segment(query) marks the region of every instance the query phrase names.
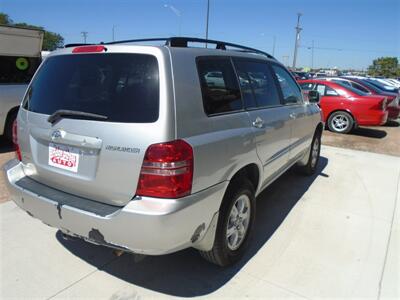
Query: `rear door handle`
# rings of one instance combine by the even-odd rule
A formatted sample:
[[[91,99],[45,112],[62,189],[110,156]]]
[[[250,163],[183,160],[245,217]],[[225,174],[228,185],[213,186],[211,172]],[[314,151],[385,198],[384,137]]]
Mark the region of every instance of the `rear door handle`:
[[[258,116],[255,120],[255,121],[252,122],[252,126],[258,128],[262,128],[264,124],[264,121],[259,117]]]

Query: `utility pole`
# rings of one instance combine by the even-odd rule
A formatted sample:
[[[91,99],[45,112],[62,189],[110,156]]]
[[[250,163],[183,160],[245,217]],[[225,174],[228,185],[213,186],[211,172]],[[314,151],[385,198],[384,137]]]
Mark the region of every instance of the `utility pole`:
[[[276,55],[275,54],[276,40],[276,36],[273,36],[273,43],[272,56]]]
[[[209,24],[209,14],[210,2],[211,1],[207,0],[207,8],[206,23],[206,40],[208,40]],[[206,49],[207,47],[207,42],[206,44]]]
[[[115,41],[115,25],[113,25],[112,28],[112,41]]]
[[[297,57],[298,46],[299,48],[300,33],[302,29],[300,26],[300,19],[302,15],[303,14],[299,13],[296,15],[298,16],[297,21],[297,25],[295,29],[296,29],[296,36],[294,52],[293,63],[293,69],[297,68],[296,67]]]
[[[81,34],[83,36],[84,44],[88,43],[87,42],[87,38],[88,32],[86,31],[82,31]]]

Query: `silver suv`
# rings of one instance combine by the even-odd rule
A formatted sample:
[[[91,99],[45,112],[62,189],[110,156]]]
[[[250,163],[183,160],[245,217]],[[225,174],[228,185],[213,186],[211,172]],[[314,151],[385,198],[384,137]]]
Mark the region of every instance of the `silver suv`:
[[[134,40],[94,45],[73,45],[52,53],[35,74],[21,105],[14,134],[17,158],[4,165],[12,200],[30,215],[60,230],[67,236],[78,237],[90,242],[134,253],[160,255],[191,247],[198,249],[207,260],[222,266],[237,262],[248,247],[255,220],[257,195],[295,163],[305,174],[314,174],[318,162],[323,125],[318,104],[319,94],[311,92],[304,100],[301,90],[286,68],[271,56],[258,50],[229,43],[191,38],[167,38],[162,45],[148,45],[149,40]],[[189,47],[193,43],[206,43],[207,48]]]

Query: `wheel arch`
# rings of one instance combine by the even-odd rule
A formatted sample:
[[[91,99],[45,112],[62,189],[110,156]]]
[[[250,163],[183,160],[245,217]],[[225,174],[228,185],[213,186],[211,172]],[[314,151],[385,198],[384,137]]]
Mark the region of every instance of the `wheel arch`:
[[[260,175],[262,174],[260,170],[260,166],[255,163],[251,163],[244,166],[238,170],[231,176],[229,185],[228,185],[227,189],[237,180],[241,178],[247,178],[251,182],[253,186],[255,191],[257,191],[259,187],[260,183]]]
[[[319,122],[316,127],[316,128],[314,132],[319,134],[322,135],[323,130],[324,126],[323,122]]]
[[[7,114],[6,120],[6,124],[8,123],[11,117],[14,113],[18,113],[19,109],[19,106],[17,106],[12,108],[11,108]]]
[[[9,127],[11,120],[11,119],[13,115],[18,113],[19,109],[19,106],[14,106],[16,107],[12,107],[8,112],[4,122],[3,133],[5,136],[10,135],[10,131]],[[8,136],[8,138],[11,138],[11,136]]]

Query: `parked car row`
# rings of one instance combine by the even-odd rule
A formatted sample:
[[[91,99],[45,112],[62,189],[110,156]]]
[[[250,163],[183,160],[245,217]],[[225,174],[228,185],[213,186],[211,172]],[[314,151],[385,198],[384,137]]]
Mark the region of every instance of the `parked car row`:
[[[314,90],[319,92],[321,97],[320,102],[320,106],[323,114],[323,118],[327,126],[331,131],[339,133],[348,133],[355,128],[359,126],[379,126],[384,124],[389,120],[397,120],[400,115],[400,107],[399,103],[400,99],[399,87],[395,86],[396,80],[393,80],[393,85],[389,85],[389,81],[384,81],[383,79],[349,76],[343,77],[331,77],[302,80],[297,80],[304,91]]]

